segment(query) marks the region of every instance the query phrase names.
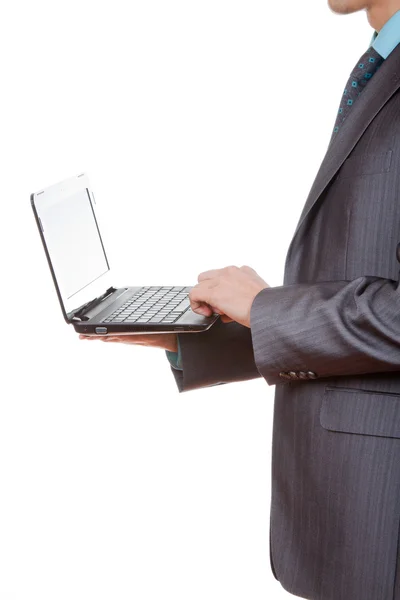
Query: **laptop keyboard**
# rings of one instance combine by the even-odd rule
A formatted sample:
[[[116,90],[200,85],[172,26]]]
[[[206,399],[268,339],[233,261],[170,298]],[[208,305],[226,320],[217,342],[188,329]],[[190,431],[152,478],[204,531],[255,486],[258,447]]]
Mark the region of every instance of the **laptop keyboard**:
[[[161,323],[174,323],[190,306],[190,302],[188,296],[191,287],[142,287],[122,305],[110,315],[101,322],[107,323],[112,322],[123,323],[150,323],[154,322]]]

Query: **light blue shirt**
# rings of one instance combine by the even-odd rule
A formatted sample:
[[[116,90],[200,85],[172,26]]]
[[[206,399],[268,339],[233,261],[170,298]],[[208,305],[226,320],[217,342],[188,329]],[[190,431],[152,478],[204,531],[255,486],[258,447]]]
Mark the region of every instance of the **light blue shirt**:
[[[166,354],[170,362],[173,367],[178,369],[183,370],[182,363],[181,353],[181,349],[179,341],[179,337],[177,334],[178,346],[178,352],[176,352],[166,351]],[[180,334],[183,335],[191,335],[189,334]]]
[[[380,32],[374,31],[370,44],[385,60],[389,55],[400,42],[400,9],[385,23]],[[178,352],[174,352],[166,351],[167,356],[172,366],[175,368],[183,370],[182,364],[181,349],[179,341],[179,336],[177,336],[178,340]],[[185,336],[190,334],[181,334]]]
[[[375,31],[372,37],[370,44],[385,60],[389,55],[400,42],[400,10],[398,10],[383,26],[379,33]]]

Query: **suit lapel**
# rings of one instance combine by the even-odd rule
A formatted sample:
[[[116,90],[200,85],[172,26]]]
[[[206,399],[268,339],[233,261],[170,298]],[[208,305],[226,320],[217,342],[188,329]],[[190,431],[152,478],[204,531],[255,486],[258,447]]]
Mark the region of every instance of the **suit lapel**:
[[[329,146],[306,201],[293,237],[292,242],[307,216],[332,178],[337,172],[368,126],[385,104],[397,90],[400,86],[400,45],[399,43],[383,63],[365,88]]]

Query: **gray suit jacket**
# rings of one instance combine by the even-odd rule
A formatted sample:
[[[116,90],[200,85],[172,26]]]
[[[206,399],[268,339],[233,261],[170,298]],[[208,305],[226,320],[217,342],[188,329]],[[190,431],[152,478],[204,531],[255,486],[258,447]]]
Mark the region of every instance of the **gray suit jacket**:
[[[180,392],[212,385],[263,377],[270,386],[276,384],[274,407],[270,551],[272,571],[283,587],[294,595],[313,600],[400,600],[400,294],[397,250],[400,239],[400,44],[381,66],[358,99],[326,153],[307,200],[287,254],[283,286],[262,290],[256,297],[251,308],[251,330],[236,323],[218,323],[207,332],[195,335],[180,334],[183,371],[172,368]]]

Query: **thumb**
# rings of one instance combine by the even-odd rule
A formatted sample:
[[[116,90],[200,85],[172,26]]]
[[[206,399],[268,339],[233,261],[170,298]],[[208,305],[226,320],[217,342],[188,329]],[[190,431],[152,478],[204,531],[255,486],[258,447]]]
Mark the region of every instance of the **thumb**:
[[[223,323],[226,323],[233,322],[233,319],[232,319],[226,315],[224,314],[222,314],[220,318]]]
[[[188,295],[192,311],[209,317],[212,313],[212,307],[207,303],[208,297],[208,292],[207,288],[203,285],[200,290],[199,283],[190,290],[189,295]]]
[[[192,302],[191,305],[192,311],[202,315],[205,316],[210,316],[214,313],[213,312],[212,308],[207,304],[203,302]]]

